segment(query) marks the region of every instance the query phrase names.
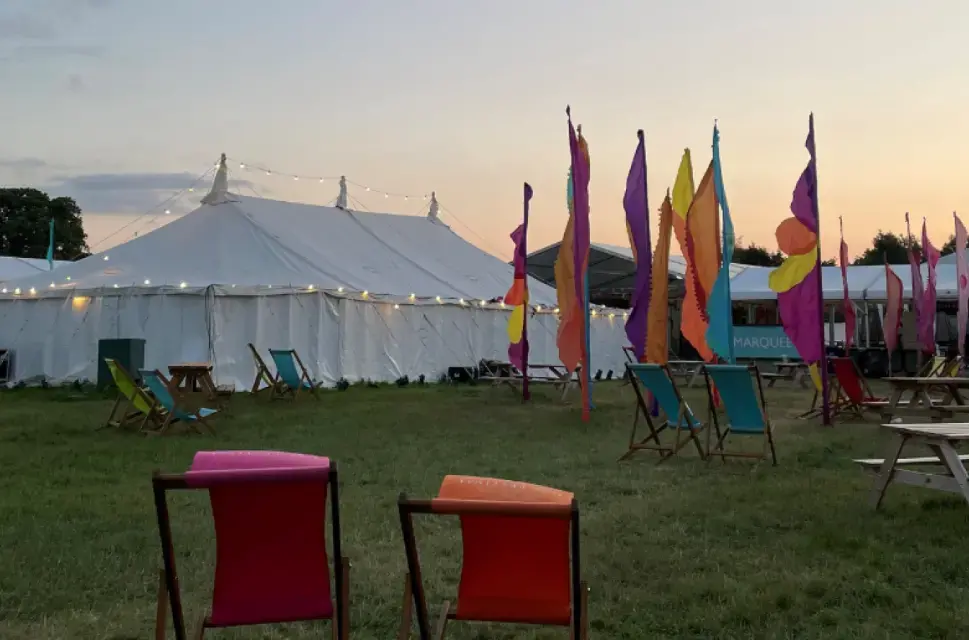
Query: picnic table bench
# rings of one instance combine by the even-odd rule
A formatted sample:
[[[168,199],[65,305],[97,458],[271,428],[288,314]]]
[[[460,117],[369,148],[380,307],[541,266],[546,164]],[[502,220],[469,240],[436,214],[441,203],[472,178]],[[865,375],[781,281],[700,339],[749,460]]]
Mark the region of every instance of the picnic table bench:
[[[536,364],[528,363],[528,379],[530,383],[547,384],[553,384],[556,389],[562,388],[562,400],[565,400],[570,389],[579,384],[578,374],[582,367],[577,368],[576,372],[570,373],[563,364]],[[494,386],[505,384],[515,391],[519,391],[524,377],[521,371],[515,366],[509,362],[490,361],[486,367],[483,375],[478,379],[485,381],[491,381]]]
[[[954,418],[958,414],[969,413],[969,403],[962,392],[969,390],[969,378],[951,377],[891,377],[884,380],[890,384],[892,391],[887,401],[879,408],[882,420],[889,423],[893,418],[909,415],[928,418],[935,423]],[[902,399],[907,395],[911,397],[907,400]]]
[[[883,424],[882,428],[892,431],[895,435],[883,459],[859,459],[853,460],[865,470],[877,474],[870,495],[869,502],[874,509],[878,509],[890,484],[894,483],[907,484],[935,490],[959,494],[969,503],[969,481],[964,462],[969,459],[969,455],[958,455],[957,446],[969,440],[969,423],[950,423],[946,424]],[[934,455],[927,457],[901,458],[901,452],[908,445],[922,446],[929,449]],[[918,471],[904,467],[929,467],[932,471]]]
[[[809,387],[809,369],[807,364],[803,362],[777,362],[775,365],[775,372],[762,373],[760,376],[768,381],[767,387],[773,387],[777,381],[788,381],[799,385],[805,389]]]

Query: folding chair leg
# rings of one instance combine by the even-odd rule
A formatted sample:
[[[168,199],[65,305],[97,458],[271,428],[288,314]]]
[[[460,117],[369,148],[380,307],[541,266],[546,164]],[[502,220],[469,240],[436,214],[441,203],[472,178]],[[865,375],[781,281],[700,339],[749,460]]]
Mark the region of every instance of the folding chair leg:
[[[116,422],[115,416],[122,401],[123,397],[119,394],[112,408],[108,418],[105,424],[101,426],[98,430],[113,427],[117,427],[121,426],[123,422],[123,418],[119,418]],[[123,417],[125,412],[121,413]]]
[[[157,598],[155,632],[155,640],[166,640],[167,636],[166,630],[169,601],[166,581],[166,577],[164,569],[159,569],[159,582]]]
[[[445,601],[442,605],[438,622],[434,634],[434,638],[437,640],[443,640],[448,620],[448,615],[450,611],[450,601]]]
[[[404,585],[402,605],[402,614],[397,638],[400,640],[408,640],[412,626],[413,604],[413,595],[411,587],[410,574],[406,573],[404,577]]]
[[[195,636],[195,640],[203,640],[205,632],[206,626],[206,618],[205,614],[201,614],[197,626],[197,630]]]
[[[573,625],[570,625],[570,640],[588,640],[588,629],[589,625],[588,612],[588,585],[586,581],[580,581],[580,592],[578,595],[578,606],[581,617],[581,623],[580,638],[575,639]]]
[[[338,640],[345,640],[349,639],[350,619],[349,594],[350,590],[350,562],[348,558],[344,556],[341,561],[341,570],[343,574],[342,587],[342,594],[343,632],[342,637]]]
[[[772,462],[772,466],[777,466],[777,459],[775,447],[772,435],[772,430],[769,425],[766,430],[767,438],[770,450]]]

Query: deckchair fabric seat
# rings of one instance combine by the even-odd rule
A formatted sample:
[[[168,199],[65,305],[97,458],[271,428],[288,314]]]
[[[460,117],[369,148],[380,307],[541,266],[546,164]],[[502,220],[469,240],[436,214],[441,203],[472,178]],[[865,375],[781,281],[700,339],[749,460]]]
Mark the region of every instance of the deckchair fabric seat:
[[[584,615],[575,604],[584,587],[578,587],[578,513],[573,494],[546,487],[498,479],[451,475],[444,479],[437,497],[429,501],[411,501],[402,496],[400,502],[401,519],[410,569],[409,589],[413,591],[422,638],[427,636],[427,615],[420,578],[420,567],[410,518],[413,513],[457,515],[461,522],[463,558],[457,600],[454,607],[446,603],[438,628],[442,634],[446,619],[565,626],[584,625]],[[411,604],[407,604],[402,624],[409,624]]]
[[[173,420],[179,420],[192,425],[197,430],[196,423],[205,425],[210,431],[214,431],[207,419],[219,413],[218,409],[204,408],[189,410],[184,408],[186,404],[180,392],[160,371],[142,369],[140,373],[147,387],[160,405],[165,409],[166,415],[159,431],[164,432]]]
[[[777,464],[772,428],[760,373],[756,365],[705,364],[703,368],[708,393],[709,413],[717,439],[715,446],[709,446],[710,431],[708,431],[707,459],[719,455],[724,460],[727,456],[763,459],[769,454],[773,464]],[[764,448],[760,454],[743,453],[725,450],[725,441],[732,434],[749,436],[760,435],[764,437]],[[719,397],[724,408],[725,420],[721,419],[717,411],[716,392],[720,392]]]
[[[317,398],[317,390],[323,383],[312,380],[306,367],[295,350],[278,350],[270,349],[270,354],[277,370],[277,375],[273,385],[273,398],[289,395],[296,399],[301,391],[308,391]]]
[[[344,607],[342,584],[345,579],[342,566],[337,569],[337,604],[335,608],[326,546],[326,504],[329,489],[332,493],[334,555],[341,558],[335,463],[324,457],[272,451],[204,451],[197,453],[189,470],[181,476],[155,476],[156,506],[159,500],[157,489],[201,489],[209,492],[216,535],[216,564],[211,610],[202,627],[222,627],[330,619]],[[170,544],[170,532],[167,525],[167,507],[158,506],[163,545]],[[166,557],[166,574],[174,572],[174,560]],[[176,615],[173,597],[173,614],[178,638],[180,612]]]
[[[684,447],[692,442],[701,458],[706,455],[697,436],[707,427],[696,416],[677,388],[674,378],[668,366],[648,363],[626,363],[627,372],[636,395],[636,411],[627,450],[618,460],[625,460],[639,450],[653,450],[660,454],[660,463],[676,454]],[[644,389],[650,392],[665,416],[665,421],[657,426],[654,422],[644,394]],[[649,432],[643,439],[637,440],[637,429],[641,417],[644,421]],[[675,441],[671,444],[665,444],[660,437],[665,430],[672,430],[675,434]]]

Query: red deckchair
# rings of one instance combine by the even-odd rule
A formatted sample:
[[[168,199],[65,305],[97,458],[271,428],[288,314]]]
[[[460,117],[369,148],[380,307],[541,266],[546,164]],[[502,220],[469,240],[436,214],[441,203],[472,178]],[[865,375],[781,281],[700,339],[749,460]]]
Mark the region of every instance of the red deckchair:
[[[186,630],[178,584],[166,492],[178,489],[207,490],[210,496],[216,536],[216,563],[211,612],[203,618],[196,638],[202,638],[206,628],[281,623],[309,620],[333,620],[336,639],[348,638],[348,560],[341,555],[337,466],[326,457],[271,451],[203,451],[196,454],[189,470],[181,475],[153,475],[154,494],[163,553],[165,590],[160,592],[156,638],[165,638],[165,595],[170,601],[176,640],[185,640]],[[333,554],[341,560],[334,568],[335,605],[331,590],[329,565],[326,549],[326,504],[328,489],[331,495]]]
[[[829,359],[836,378],[838,388],[833,395],[835,400],[834,407],[836,415],[846,412],[850,412],[863,419],[865,410],[877,411],[887,406],[889,402],[887,398],[874,396],[867,382],[860,372],[855,361],[847,357],[838,357]]]
[[[401,493],[399,508],[409,572],[405,587],[405,602],[399,638],[408,638],[411,625],[412,604],[416,610],[420,640],[429,640],[431,633],[412,518],[415,513],[459,516],[461,522],[463,557],[457,601],[443,604],[433,637],[443,638],[448,620],[523,623],[571,627],[573,640],[583,640],[587,637],[586,586],[580,577],[579,548],[579,515],[577,502],[571,493],[536,485],[497,479],[447,475],[436,498],[431,500],[409,500]]]

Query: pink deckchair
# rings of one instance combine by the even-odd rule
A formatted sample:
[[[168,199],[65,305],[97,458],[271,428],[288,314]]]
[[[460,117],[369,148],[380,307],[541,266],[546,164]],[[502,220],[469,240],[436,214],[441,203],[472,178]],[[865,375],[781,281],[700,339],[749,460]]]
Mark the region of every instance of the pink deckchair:
[[[265,624],[315,620],[333,620],[336,639],[348,638],[348,560],[341,555],[338,485],[336,463],[320,456],[272,451],[198,451],[188,471],[179,475],[153,475],[153,487],[163,554],[165,590],[160,590],[156,638],[165,638],[165,598],[169,599],[176,640],[186,639],[186,630],[178,584],[166,492],[181,489],[209,491],[216,534],[216,566],[211,612],[202,619],[196,638],[202,638],[206,628]],[[326,504],[328,489],[331,496],[333,554],[339,563],[334,568],[334,585],[331,591],[329,564],[326,549]]]

